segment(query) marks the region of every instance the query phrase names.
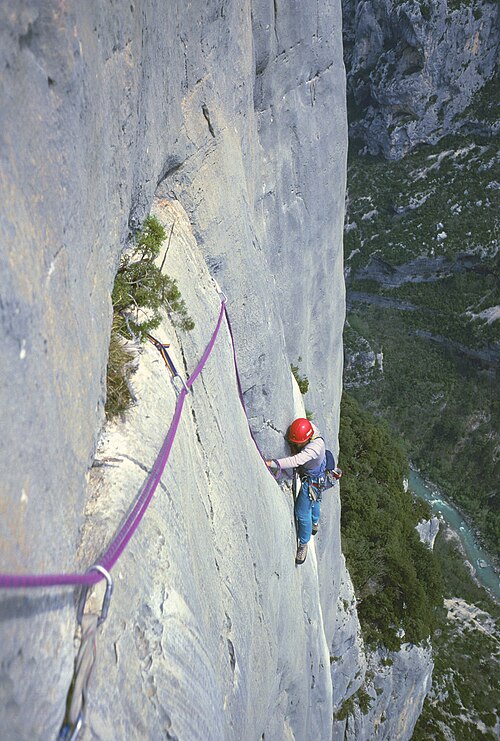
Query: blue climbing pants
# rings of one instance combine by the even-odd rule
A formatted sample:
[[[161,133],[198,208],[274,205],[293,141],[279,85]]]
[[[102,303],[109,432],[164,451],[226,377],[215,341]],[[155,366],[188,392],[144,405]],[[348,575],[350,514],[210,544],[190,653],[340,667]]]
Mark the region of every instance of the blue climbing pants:
[[[312,524],[318,522],[320,517],[320,502],[321,492],[318,493],[318,497],[316,501],[312,501],[309,497],[309,481],[303,480],[301,487],[295,503],[295,515],[298,526],[298,536],[300,544],[305,544],[310,540],[312,532]]]

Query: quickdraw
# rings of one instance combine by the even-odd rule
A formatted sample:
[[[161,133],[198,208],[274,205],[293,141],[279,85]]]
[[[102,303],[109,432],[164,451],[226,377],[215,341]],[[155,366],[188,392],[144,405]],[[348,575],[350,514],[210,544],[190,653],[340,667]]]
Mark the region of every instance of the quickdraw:
[[[168,343],[162,343],[149,333],[146,336],[149,341],[154,345],[159,352],[172,376],[173,381],[177,378],[179,379],[187,392],[189,392],[189,389],[181,375],[179,374],[167,349],[171,345]]]

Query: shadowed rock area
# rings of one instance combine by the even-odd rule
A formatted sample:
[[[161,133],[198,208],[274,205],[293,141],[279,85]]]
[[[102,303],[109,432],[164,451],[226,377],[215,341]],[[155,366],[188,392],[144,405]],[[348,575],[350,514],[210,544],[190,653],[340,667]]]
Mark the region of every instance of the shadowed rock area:
[[[133,383],[138,402],[124,420],[103,426],[106,368],[111,321],[110,295],[120,255],[131,232],[152,209],[173,235],[165,269],[176,278],[196,327],[190,334],[177,333],[167,316],[159,330],[185,375],[193,371],[215,327],[220,305],[212,276],[227,294],[249,422],[262,450],[270,456],[283,453],[286,426],[303,408],[289,369],[299,356],[310,385],[307,402],[333,450],[337,452],[344,312],[342,249],[347,138],[340,3],[258,2],[118,2],[111,5],[47,1],[4,4],[0,11],[0,167],[2,410],[0,554],[1,571],[31,573],[84,571],[97,561],[144,482],[171,422],[176,392],[154,347],[143,348]],[[362,682],[366,666],[352,589],[340,548],[338,486],[325,497],[322,529],[304,567],[294,566],[295,538],[290,489],[273,483],[256,449],[238,398],[229,335],[223,326],[213,354],[188,397],[172,454],[151,507],[113,573],[116,584],[109,617],[100,630],[82,737],[88,739],[326,738],[343,734],[346,721],[334,722],[334,713]],[[74,664],[75,591],[53,590],[0,593],[0,712],[3,738],[55,738],[61,725]],[[381,738],[391,738],[392,723],[409,739],[426,691],[406,703],[403,670]],[[335,646],[344,646],[340,671],[331,659]]]
[[[474,95],[491,80],[490,97],[494,100],[498,93],[498,85],[493,82],[498,63],[499,18],[497,2],[464,3],[447,0],[416,2],[412,0],[343,0],[344,36],[350,105],[350,137],[363,143],[366,152],[373,155],[380,154],[390,159],[399,159],[420,143],[435,143],[448,134],[463,131],[490,133],[492,124],[485,121],[487,102],[483,109],[472,105]]]

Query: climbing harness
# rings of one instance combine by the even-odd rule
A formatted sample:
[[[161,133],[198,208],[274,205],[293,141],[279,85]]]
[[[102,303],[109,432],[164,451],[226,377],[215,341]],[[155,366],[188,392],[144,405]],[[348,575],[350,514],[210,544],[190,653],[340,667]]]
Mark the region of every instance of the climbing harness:
[[[308,486],[308,496],[310,500],[314,502],[317,501],[321,502],[322,498],[322,493],[324,489],[325,476],[315,477],[311,477],[303,476],[302,479],[303,483],[307,482]]]

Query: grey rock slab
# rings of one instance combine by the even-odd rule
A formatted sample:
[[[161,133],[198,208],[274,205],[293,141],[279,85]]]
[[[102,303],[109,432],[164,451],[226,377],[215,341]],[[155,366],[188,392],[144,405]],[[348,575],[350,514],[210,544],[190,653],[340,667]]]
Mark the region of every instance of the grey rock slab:
[[[369,667],[375,674],[373,682],[367,685],[366,692],[371,698],[371,705],[366,713],[357,708],[352,716],[348,717],[345,737],[352,740],[385,739],[399,739],[407,741],[411,738],[425,698],[430,689],[433,666],[430,647],[410,644],[403,644],[399,652],[381,653],[369,656]]]
[[[417,524],[416,528],[419,534],[420,540],[431,549],[434,547],[434,543],[440,528],[440,523],[441,521],[439,517],[433,517],[429,520],[423,520]]]

